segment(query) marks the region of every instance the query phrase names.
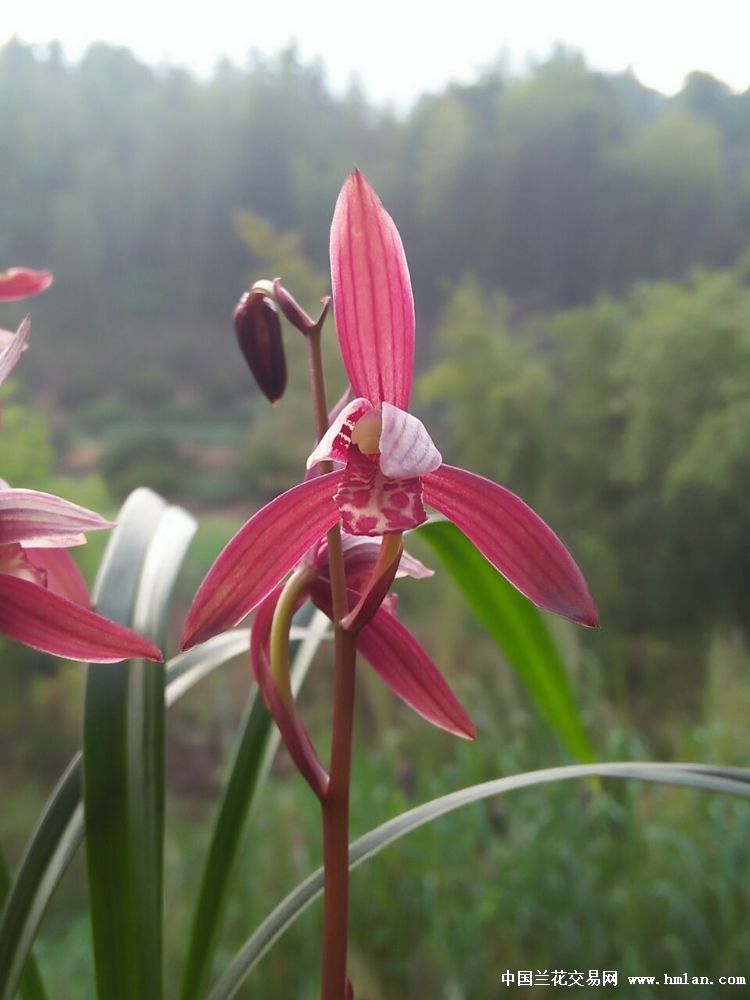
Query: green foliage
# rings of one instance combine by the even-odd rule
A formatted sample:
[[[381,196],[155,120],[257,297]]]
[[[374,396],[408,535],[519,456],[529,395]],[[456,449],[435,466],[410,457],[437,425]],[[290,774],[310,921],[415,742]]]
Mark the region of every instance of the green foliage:
[[[53,470],[52,430],[44,415],[36,409],[17,400],[13,383],[5,383],[0,398],[2,433],[13,440],[12,449],[6,442],[3,447],[3,478],[12,486],[39,487],[48,482]]]
[[[527,486],[543,475],[546,450],[544,440],[552,382],[542,360],[534,352],[534,345],[512,329],[509,303],[503,295],[483,292],[474,278],[466,277],[455,285],[440,318],[436,346],[437,361],[418,381],[418,399],[431,408],[433,415],[430,425],[447,461],[455,461],[480,474],[511,484],[517,479]]]
[[[184,489],[184,479],[189,476],[190,468],[181,444],[174,437],[156,432],[146,433],[134,433],[111,445],[101,456],[100,467],[105,481],[114,496],[122,499],[141,484],[174,497]]]

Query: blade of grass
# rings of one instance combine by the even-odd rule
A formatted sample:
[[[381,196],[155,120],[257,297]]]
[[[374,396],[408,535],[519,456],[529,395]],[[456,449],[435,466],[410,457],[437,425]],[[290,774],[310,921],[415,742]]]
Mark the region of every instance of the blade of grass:
[[[563,659],[548,630],[543,617],[536,607],[500,575],[465,536],[448,521],[432,521],[417,529],[419,536],[429,544],[451,575],[472,609],[514,669],[535,703],[562,743],[573,756],[583,761],[595,761],[595,754],[583,725]]]
[[[618,762],[599,764],[579,764],[528,772],[483,783],[434,799],[400,815],[369,832],[350,845],[350,868],[356,867],[408,833],[451,812],[482,800],[524,788],[559,781],[596,777],[601,778],[635,779],[660,784],[675,785],[728,794],[750,799],[750,772],[746,769],[723,768],[715,769],[698,764]],[[290,893],[254,932],[204,1000],[231,1000],[253,968],[288,928],[322,892],[323,878],[322,869],[318,869]]]
[[[162,866],[164,814],[164,665],[130,660],[122,664],[90,665],[87,679],[83,741],[84,804],[87,833],[87,861],[98,995],[109,1000],[160,1000],[162,993]],[[95,591],[98,611],[162,643],[166,627],[166,609],[176,576],[196,525],[185,512],[169,507],[149,490],[138,490],[127,499],[106,551]]]
[[[182,1000],[194,1000],[200,995],[209,975],[230,879],[245,826],[258,797],[279,742],[279,735],[263,702],[255,690],[249,701],[220,804],[217,812],[193,918],[190,941],[181,994]],[[304,637],[297,650],[292,667],[292,689],[297,693],[329,624],[327,618],[318,610],[312,615]]]
[[[20,981],[20,993],[22,1000],[46,1000],[46,993],[40,973],[33,953],[29,952],[22,970]],[[12,884],[11,873],[4,852],[0,849],[0,906],[4,903]]]

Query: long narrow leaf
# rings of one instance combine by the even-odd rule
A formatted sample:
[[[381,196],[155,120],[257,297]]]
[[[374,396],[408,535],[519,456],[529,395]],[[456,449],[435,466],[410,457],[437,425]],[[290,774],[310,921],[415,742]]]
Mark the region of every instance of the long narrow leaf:
[[[535,606],[502,577],[454,525],[446,521],[433,521],[420,527],[417,532],[433,549],[451,575],[473,610],[513,667],[539,709],[564,745],[572,755],[583,761],[594,761],[595,755],[583,725],[562,657],[550,635],[542,615]]]
[[[737,768],[714,768],[698,764],[681,764],[624,762],[616,763],[571,765],[528,772],[472,786],[427,802],[388,821],[366,834],[350,845],[349,858],[350,868],[356,867],[408,833],[446,814],[476,802],[523,788],[560,781],[593,777],[606,778],[635,779],[654,783],[683,786],[728,794],[750,799],[750,770]],[[228,1000],[235,995],[249,973],[279,938],[322,892],[323,878],[322,869],[318,869],[288,895],[254,932],[207,996],[205,1000]]]
[[[84,798],[87,833],[87,859],[98,994],[108,1000],[160,1000],[162,993],[162,913],[164,789],[164,666],[131,660],[122,664],[90,666],[87,680],[83,742]],[[95,593],[100,612],[155,639],[163,641],[167,605],[180,565],[195,528],[194,520],[177,508],[171,508],[149,490],[138,490],[126,501],[108,546]]]
[[[12,1000],[19,986],[19,975],[53,893],[84,835],[83,807],[81,800],[81,756],[79,752],[73,759],[53,792],[27,845],[0,919],[0,1000]],[[197,648],[176,656],[168,665],[166,704],[170,706],[212,671],[237,655],[248,651],[249,630],[236,630],[216,637]]]
[[[181,995],[183,1000],[192,1000],[199,996],[209,974],[230,879],[245,826],[258,796],[279,743],[278,732],[261,698],[254,691],[249,702],[244,723],[240,733],[222,800],[218,809],[194,915]],[[328,619],[317,610],[312,616],[295,656],[292,671],[292,688],[297,692],[308,670],[317,649],[328,628]],[[293,629],[292,638],[300,633]]]
[[[22,971],[20,982],[20,992],[22,1000],[46,1000],[46,994],[36,961],[32,953],[29,953]],[[11,873],[4,853],[0,849],[0,904],[4,903],[11,886]]]

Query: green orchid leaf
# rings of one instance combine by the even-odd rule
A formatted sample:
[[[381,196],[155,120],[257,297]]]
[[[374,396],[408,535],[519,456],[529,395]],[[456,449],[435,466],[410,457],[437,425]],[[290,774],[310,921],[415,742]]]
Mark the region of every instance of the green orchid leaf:
[[[87,681],[83,738],[83,763],[87,861],[98,995],[109,1000],[160,1000],[162,993],[162,891],[163,875],[165,665],[132,660],[121,664],[90,664]],[[125,503],[106,550],[94,595],[98,611],[164,645],[168,601],[196,523],[182,509],[171,507],[149,490],[136,490]]]
[[[21,1000],[46,1000],[46,994],[41,976],[35,958],[29,951],[25,957],[25,963],[21,972],[19,988]],[[11,887],[11,873],[4,853],[0,849],[0,905],[4,903]]]
[[[404,813],[369,832],[350,845],[349,858],[350,868],[356,867],[408,833],[449,813],[479,801],[529,787],[582,778],[600,778],[635,779],[654,783],[692,788],[728,794],[750,799],[750,769],[726,768],[687,764],[624,762],[597,764],[579,764],[528,772],[475,785],[432,800]],[[288,895],[254,932],[207,996],[205,1000],[228,1000],[235,995],[251,971],[274,944],[294,922],[322,893],[323,869],[318,869]]]

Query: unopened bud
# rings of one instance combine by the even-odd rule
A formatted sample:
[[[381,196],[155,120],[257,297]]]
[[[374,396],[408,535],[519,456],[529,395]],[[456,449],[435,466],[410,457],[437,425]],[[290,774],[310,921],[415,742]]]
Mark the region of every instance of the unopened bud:
[[[272,404],[276,402],[283,396],[287,380],[287,372],[280,319],[275,304],[268,296],[263,286],[267,284],[273,293],[271,282],[259,282],[242,296],[234,312],[234,326],[241,351],[259,387]]]

